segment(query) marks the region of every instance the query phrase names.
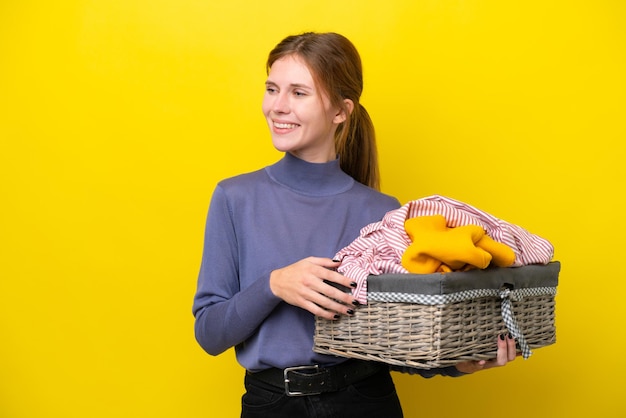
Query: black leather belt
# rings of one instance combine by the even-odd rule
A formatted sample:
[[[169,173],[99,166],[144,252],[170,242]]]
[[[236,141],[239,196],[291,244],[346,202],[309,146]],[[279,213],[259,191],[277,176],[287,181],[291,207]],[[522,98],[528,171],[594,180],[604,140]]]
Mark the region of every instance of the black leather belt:
[[[283,389],[288,396],[299,396],[314,395],[329,392],[335,392],[374,374],[383,368],[382,363],[356,360],[349,360],[338,365],[329,367],[323,367],[316,365],[291,367],[284,369],[273,368],[258,372],[247,372],[247,376],[253,379],[257,379],[278,388]]]

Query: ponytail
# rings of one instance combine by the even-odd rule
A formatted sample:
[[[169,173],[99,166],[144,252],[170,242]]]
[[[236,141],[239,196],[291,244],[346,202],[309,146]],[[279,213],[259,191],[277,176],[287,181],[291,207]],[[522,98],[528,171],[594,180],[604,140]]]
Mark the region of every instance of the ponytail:
[[[336,133],[336,149],[340,159],[340,165],[343,171],[347,173],[357,181],[376,190],[380,190],[377,151],[374,125],[366,109],[360,103],[356,103],[352,112],[344,123],[339,128]]]

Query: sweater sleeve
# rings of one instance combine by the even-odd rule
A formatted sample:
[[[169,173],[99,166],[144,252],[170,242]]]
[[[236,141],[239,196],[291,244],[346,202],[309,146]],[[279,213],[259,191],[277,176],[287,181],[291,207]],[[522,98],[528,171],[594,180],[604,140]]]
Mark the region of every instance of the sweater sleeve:
[[[203,252],[196,293],[194,298],[192,310],[195,317],[195,337],[202,348],[211,355],[217,355],[242,342],[255,332],[259,326],[280,301],[271,291],[269,285],[269,272],[260,276],[249,286],[244,289],[240,289],[237,236],[230,207],[224,190],[218,186],[213,194],[206,223]]]

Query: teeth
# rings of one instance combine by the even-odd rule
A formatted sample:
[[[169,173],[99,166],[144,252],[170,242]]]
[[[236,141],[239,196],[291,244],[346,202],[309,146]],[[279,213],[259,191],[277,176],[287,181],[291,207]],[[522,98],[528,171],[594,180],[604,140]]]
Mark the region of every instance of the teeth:
[[[284,123],[276,123],[275,121],[274,125],[276,128],[283,129],[293,129],[297,127],[299,125],[294,124]]]

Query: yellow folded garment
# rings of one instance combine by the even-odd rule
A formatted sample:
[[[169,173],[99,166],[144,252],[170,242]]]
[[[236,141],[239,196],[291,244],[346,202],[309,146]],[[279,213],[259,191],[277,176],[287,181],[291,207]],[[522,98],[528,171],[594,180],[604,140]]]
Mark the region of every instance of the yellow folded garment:
[[[466,225],[453,228],[447,228],[445,216],[440,215],[412,217],[405,221],[405,229],[412,242],[402,255],[401,265],[411,273],[426,274],[438,272],[461,271],[476,268],[484,269],[492,263],[500,267],[509,267],[515,262],[515,254],[511,248],[490,238],[482,227],[475,225]]]

